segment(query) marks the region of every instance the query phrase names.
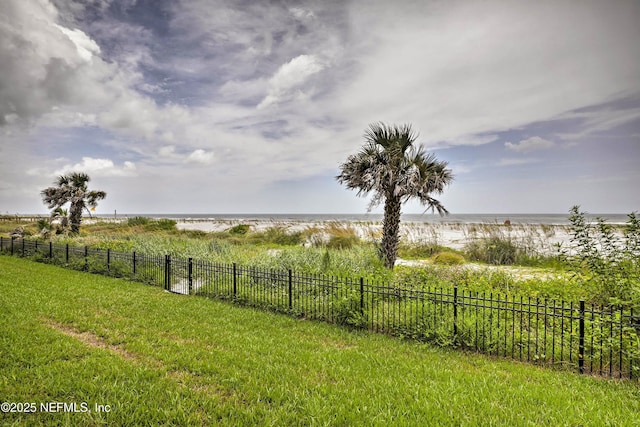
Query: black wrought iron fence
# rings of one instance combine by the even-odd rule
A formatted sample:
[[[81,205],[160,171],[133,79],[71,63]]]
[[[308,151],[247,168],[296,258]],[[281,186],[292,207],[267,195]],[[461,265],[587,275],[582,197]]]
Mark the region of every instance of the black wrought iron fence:
[[[450,289],[417,289],[366,282],[362,279],[340,278],[264,269],[233,264],[218,264],[205,261],[167,256],[158,256],[56,244],[34,240],[0,238],[0,250],[5,254],[17,255],[74,269],[140,281],[179,294],[205,296],[306,318],[326,321],[393,335],[476,351],[502,357],[611,377],[637,379],[640,375],[640,314],[631,309],[587,305],[584,301],[575,302],[553,301]]]

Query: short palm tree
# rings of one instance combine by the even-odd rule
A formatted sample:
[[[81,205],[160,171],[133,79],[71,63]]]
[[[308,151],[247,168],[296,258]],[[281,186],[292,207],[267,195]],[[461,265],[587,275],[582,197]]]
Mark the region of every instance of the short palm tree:
[[[66,234],[69,230],[69,221],[68,214],[67,210],[59,207],[52,211],[50,218],[50,222],[57,221],[58,224],[56,234]]]
[[[374,123],[369,126],[364,135],[366,142],[359,153],[349,156],[347,160],[340,168],[341,172],[336,179],[350,189],[356,189],[358,197],[373,192],[373,198],[370,203],[369,210],[384,200],[383,236],[380,248],[380,257],[384,259],[386,267],[393,268],[397,255],[401,209],[401,205],[411,198],[415,198],[432,211],[437,210],[441,216],[448,212],[439,201],[430,196],[434,193],[441,194],[446,186],[454,180],[451,170],[447,168],[447,162],[438,161],[433,154],[426,153],[423,147],[414,145],[417,135],[409,125],[397,126],[390,126],[383,123]]]
[[[70,203],[69,214],[69,221],[72,233],[78,233],[80,229],[80,225],[82,217],[82,212],[89,207],[93,208],[97,207],[97,201],[105,198],[107,194],[103,191],[89,191],[87,187],[90,177],[84,173],[73,172],[69,174],[58,177],[54,183],[55,186],[44,189],[41,193],[44,203],[51,209],[55,209],[51,216],[60,214],[62,205]]]

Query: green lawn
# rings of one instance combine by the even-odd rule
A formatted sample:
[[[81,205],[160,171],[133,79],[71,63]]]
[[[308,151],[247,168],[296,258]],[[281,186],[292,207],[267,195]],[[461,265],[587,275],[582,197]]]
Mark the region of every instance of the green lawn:
[[[464,425],[524,425],[613,426],[640,425],[640,388],[637,382],[605,380],[531,366],[515,362],[442,349],[367,333],[356,333],[330,325],[281,316],[200,298],[169,294],[155,287],[68,270],[3,255],[0,259],[0,402],[36,403],[38,413],[0,413],[0,424],[9,425]],[[77,403],[78,409],[89,408],[89,412],[42,413],[40,404],[50,402]],[[95,405],[109,405],[110,412],[95,412]]]

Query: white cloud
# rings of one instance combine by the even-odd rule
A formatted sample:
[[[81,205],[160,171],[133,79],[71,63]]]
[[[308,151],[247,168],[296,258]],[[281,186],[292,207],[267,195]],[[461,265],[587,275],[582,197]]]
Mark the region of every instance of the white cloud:
[[[551,141],[547,140],[537,136],[536,136],[523,140],[522,140],[517,143],[506,142],[505,145],[506,148],[513,151],[525,153],[533,151],[548,149],[556,145]]]
[[[625,125],[640,119],[640,108],[616,109],[609,108],[601,110],[586,112],[570,112],[559,117],[562,119],[578,119],[584,121],[578,132],[570,133],[562,132],[557,135],[565,140],[574,140],[581,139],[599,132],[605,132],[614,129],[619,126]]]
[[[164,146],[159,149],[159,153],[161,157],[172,157],[176,155],[175,152],[176,147],[174,145],[170,145],[168,146]]]
[[[66,164],[59,169],[54,171],[52,175],[57,176],[66,174],[72,172],[84,172],[92,176],[135,176],[137,171],[135,163],[126,160],[121,167],[117,167],[111,159],[94,158],[88,157],[83,157],[81,163],[71,164]]]
[[[64,34],[73,42],[80,57],[87,62],[91,61],[92,57],[100,54],[100,49],[97,43],[79,29],[72,30],[56,24],[53,25],[60,30]]]
[[[299,88],[308,78],[322,70],[325,66],[313,55],[299,55],[287,63],[282,65],[269,81],[269,91],[267,95],[258,106],[259,109],[279,102],[284,98],[291,96],[293,89]]]
[[[214,152],[208,152],[201,149],[197,149],[187,156],[186,161],[190,163],[196,163],[206,165],[211,164],[214,160]]]

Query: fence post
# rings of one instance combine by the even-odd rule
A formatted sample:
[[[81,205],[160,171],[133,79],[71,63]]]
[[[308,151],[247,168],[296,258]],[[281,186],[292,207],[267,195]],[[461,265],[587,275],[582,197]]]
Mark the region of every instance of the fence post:
[[[585,301],[581,299],[579,303],[579,340],[578,357],[578,361],[579,373],[582,374],[584,373],[584,354],[585,348],[584,349],[585,328]]]
[[[52,262],[53,258],[53,252],[52,243],[50,240],[49,245],[49,258]]]
[[[133,272],[134,277],[136,274],[136,253],[134,250],[132,254]]]
[[[633,378],[633,357],[629,357],[629,379],[632,380]],[[630,327],[633,328],[634,326],[634,311],[631,307],[629,319],[630,323]],[[640,317],[638,320],[639,324],[637,325],[640,326]]]
[[[88,265],[88,247],[86,244],[84,248],[84,252],[85,270],[87,271],[89,270]]]
[[[24,238],[22,238],[21,245],[22,249],[22,253],[21,256],[24,257],[25,255],[25,242]]]
[[[11,254],[13,257],[14,253],[14,239],[15,238],[11,237]]]
[[[362,276],[361,275],[359,285],[360,283],[360,314],[363,315],[364,313],[364,280]]]
[[[110,248],[107,248],[107,271],[110,272]]]
[[[457,323],[457,307],[458,287],[456,286],[454,287],[453,304],[453,325],[454,341],[457,341],[458,330]]]
[[[166,254],[168,255],[165,255],[165,290],[170,291],[170,255]]]
[[[193,260],[190,256],[188,259],[188,294],[191,295],[192,291],[193,271]]]
[[[235,299],[237,292],[237,268],[236,263],[233,263],[233,295],[234,299]]]
[[[69,245],[67,242],[66,246],[65,255],[67,265],[69,262]]]
[[[292,271],[290,268],[288,271],[288,278],[289,302],[288,300],[289,308],[290,313],[292,310]]]

